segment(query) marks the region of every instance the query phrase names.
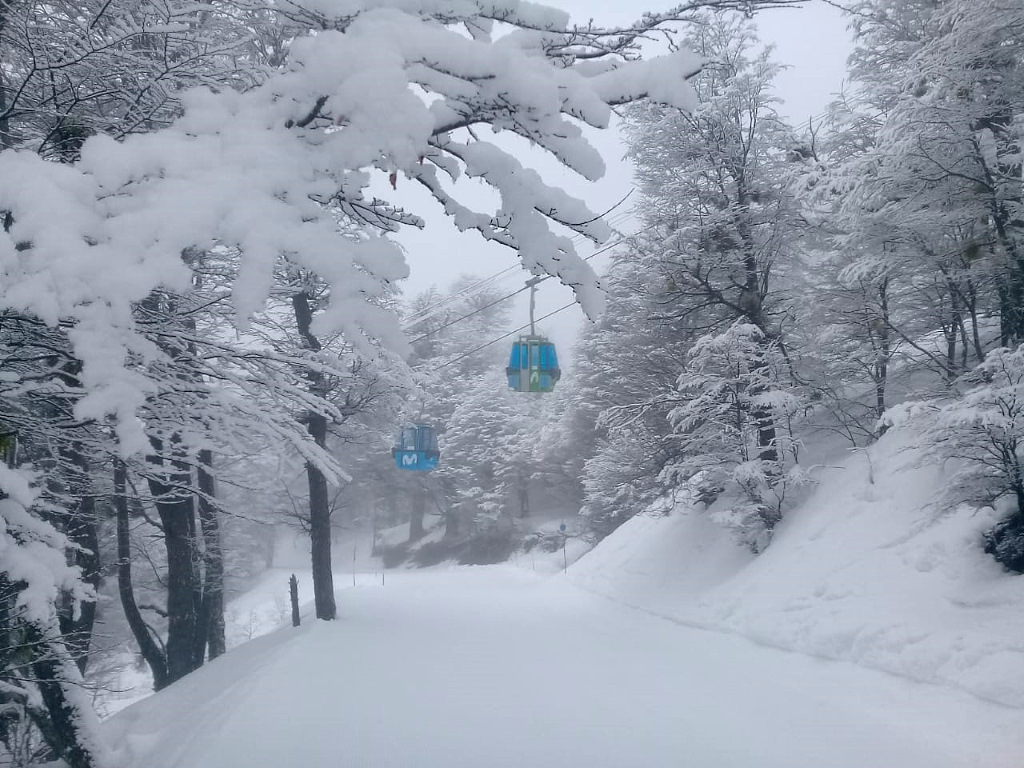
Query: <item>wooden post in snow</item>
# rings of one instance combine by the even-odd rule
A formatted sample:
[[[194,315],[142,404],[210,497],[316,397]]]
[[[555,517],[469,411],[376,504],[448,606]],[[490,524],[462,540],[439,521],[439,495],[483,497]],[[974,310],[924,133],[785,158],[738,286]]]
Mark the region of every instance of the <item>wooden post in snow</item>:
[[[291,605],[292,625],[296,627],[300,626],[301,621],[299,612],[298,593],[298,581],[296,576],[292,574],[289,580],[290,599]]]

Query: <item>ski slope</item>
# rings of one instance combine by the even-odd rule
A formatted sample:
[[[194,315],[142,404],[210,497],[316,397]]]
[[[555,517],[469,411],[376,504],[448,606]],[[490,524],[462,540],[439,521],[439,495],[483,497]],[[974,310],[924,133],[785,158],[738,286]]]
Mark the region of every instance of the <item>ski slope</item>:
[[[493,768],[867,768],[1009,768],[1023,764],[1020,713],[948,688],[917,683],[876,671],[763,647],[741,638],[682,626],[574,587],[562,574],[546,576],[508,567],[444,569],[389,575],[385,586],[363,586],[339,591],[340,620],[330,623],[307,620],[300,629],[284,628],[245,644],[173,686],[119,713],[104,725],[126,765],[154,768]]]

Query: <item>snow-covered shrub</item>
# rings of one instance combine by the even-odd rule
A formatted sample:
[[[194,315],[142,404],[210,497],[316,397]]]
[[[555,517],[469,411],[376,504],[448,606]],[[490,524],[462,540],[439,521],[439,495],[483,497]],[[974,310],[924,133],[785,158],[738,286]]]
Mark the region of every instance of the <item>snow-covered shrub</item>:
[[[1013,511],[986,535],[985,549],[1008,568],[1024,573],[1024,463],[1021,452],[1024,441],[1024,344],[1015,349],[999,348],[991,351],[982,363],[958,380],[960,394],[944,402],[910,402],[889,410],[883,419],[885,425],[916,429],[924,452],[923,460],[948,464],[951,471],[942,494],[942,503],[949,506],[961,503],[992,505],[1004,499]]]
[[[793,465],[778,474],[776,464],[755,460],[736,465],[729,476],[730,484],[721,491],[734,490],[731,494],[725,493],[708,505],[708,513],[712,520],[733,531],[739,541],[756,553],[763,551],[770,543],[775,526],[781,521],[786,510],[792,506],[792,498],[797,490],[813,481],[801,465]]]
[[[786,384],[785,362],[776,343],[755,326],[739,320],[721,334],[703,336],[691,349],[685,372],[678,378],[679,403],[670,413],[676,458],[666,466],[661,478],[674,486],[696,483],[704,497],[708,488],[722,488],[730,509],[713,509],[716,519],[733,529],[741,540],[757,552],[766,547],[775,526],[782,518],[788,491],[807,480],[802,472],[793,469],[799,449],[791,431],[791,422],[802,406],[802,399]]]

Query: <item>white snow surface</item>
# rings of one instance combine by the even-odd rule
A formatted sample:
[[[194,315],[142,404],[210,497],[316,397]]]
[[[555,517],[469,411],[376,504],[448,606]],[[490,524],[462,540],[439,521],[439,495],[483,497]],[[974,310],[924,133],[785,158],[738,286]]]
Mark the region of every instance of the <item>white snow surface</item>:
[[[861,451],[811,473],[819,480],[815,492],[783,521],[767,551],[756,557],[734,543],[727,532],[694,508],[679,504],[666,516],[640,516],[628,522],[570,569],[570,578],[578,586],[688,625],[741,635],[767,646],[851,662],[921,681],[957,687],[992,702],[1024,708],[1024,577],[1007,573],[982,551],[982,533],[997,519],[994,510],[962,508],[945,512],[936,502],[943,478],[955,467],[919,466],[921,453],[910,444],[911,435],[893,431],[865,453]]]
[[[858,667],[770,649],[738,637],[686,627],[579,589],[560,574],[545,576],[508,566],[388,573],[385,585],[339,590],[340,620],[286,627],[245,644],[161,692],[119,713],[103,725],[123,764],[151,768],[281,768],[439,768],[689,766],[704,768],[912,768],[1019,767],[1020,713],[944,687],[923,685]]]

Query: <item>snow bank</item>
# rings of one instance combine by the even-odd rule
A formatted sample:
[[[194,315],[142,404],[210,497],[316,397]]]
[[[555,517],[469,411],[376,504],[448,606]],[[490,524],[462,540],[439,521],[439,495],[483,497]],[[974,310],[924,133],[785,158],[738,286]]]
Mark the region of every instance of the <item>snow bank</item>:
[[[756,559],[695,510],[677,506],[668,517],[639,517],[626,524],[570,569],[570,576],[578,586],[684,623],[742,635],[763,644],[826,658],[845,660],[919,680],[958,687],[987,700],[1024,708],[1024,578],[1007,573],[981,551],[981,532],[995,520],[993,510],[943,512],[931,504],[943,478],[941,468],[914,466],[918,453],[891,434],[871,448],[869,455],[859,451],[838,466],[820,471],[818,489],[784,521],[767,551]]]

